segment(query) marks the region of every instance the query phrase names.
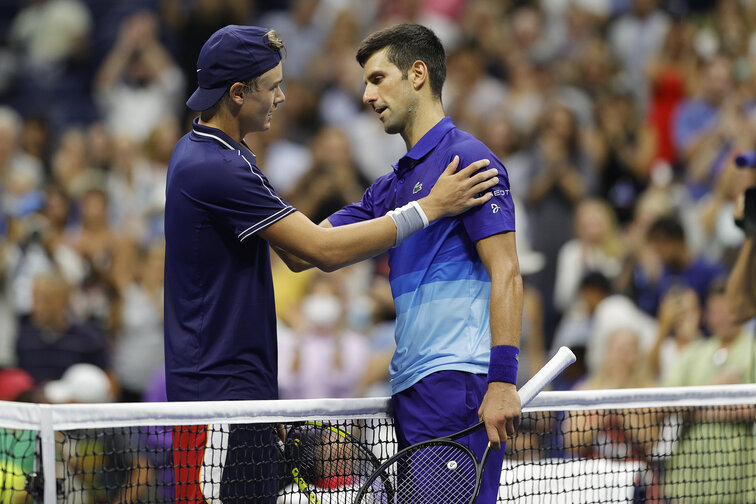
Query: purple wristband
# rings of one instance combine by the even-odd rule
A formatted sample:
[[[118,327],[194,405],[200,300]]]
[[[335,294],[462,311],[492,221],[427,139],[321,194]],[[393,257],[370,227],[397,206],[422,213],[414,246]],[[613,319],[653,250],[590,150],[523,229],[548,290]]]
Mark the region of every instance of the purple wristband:
[[[488,376],[488,383],[495,381],[505,382],[513,384],[517,383],[518,360],[519,350],[517,347],[508,345],[498,345],[491,348]]]

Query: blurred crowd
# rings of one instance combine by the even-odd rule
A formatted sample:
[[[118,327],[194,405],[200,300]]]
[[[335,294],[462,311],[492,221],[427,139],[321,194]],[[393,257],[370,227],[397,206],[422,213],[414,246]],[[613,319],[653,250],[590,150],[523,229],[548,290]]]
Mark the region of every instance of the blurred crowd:
[[[730,317],[722,285],[744,236],[732,220],[733,205],[747,182],[732,157],[756,146],[756,3],[745,0],[370,0],[351,2],[345,0],[6,0],[0,4],[0,200],[0,368],[0,399],[67,402],[160,400],[162,389],[163,212],[166,169],[173,147],[193,118],[183,103],[196,85],[195,64],[199,49],[210,34],[228,23],[275,27],[287,46],[284,67],[286,102],[276,113],[270,131],[246,138],[278,193],[316,222],[353,200],[406,152],[400,136],[387,134],[361,102],[362,71],[355,59],[356,45],[371,31],[398,22],[417,22],[433,28],[447,47],[448,72],[442,103],[456,125],[477,135],[505,163],[516,203],[518,248],[525,289],[520,378],[524,381],[561,345],[569,345],[581,358],[557,386],[561,388],[613,388],[754,381],[753,348],[747,330]],[[293,274],[274,256],[273,266],[279,322],[281,398],[387,395],[387,365],[393,350],[393,308],[385,256],[328,275],[315,271]],[[105,384],[83,398],[77,380]]]

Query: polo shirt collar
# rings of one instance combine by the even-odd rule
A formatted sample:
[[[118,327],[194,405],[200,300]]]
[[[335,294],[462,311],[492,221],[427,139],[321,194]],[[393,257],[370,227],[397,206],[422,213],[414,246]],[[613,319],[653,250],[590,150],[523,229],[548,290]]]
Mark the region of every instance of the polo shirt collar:
[[[455,127],[450,117],[445,117],[435,125],[417,142],[415,146],[396,163],[393,168],[397,172],[403,172],[411,169],[440,143],[441,139],[451,130]]]
[[[246,150],[255,155],[243,139],[241,144],[233,139],[223,131],[219,129],[198,123],[200,117],[196,117],[193,121],[192,125],[192,129],[194,133],[203,138],[207,138],[213,140],[225,148],[232,150]]]

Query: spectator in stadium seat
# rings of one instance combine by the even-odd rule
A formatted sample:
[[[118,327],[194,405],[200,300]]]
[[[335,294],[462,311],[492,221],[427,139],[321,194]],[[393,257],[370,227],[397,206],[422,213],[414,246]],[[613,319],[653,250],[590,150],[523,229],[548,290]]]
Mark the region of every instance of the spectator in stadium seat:
[[[111,330],[118,325],[120,308],[118,290],[123,288],[129,277],[129,271],[121,266],[121,262],[128,261],[135,248],[134,243],[127,237],[115,231],[108,222],[109,208],[109,199],[106,192],[98,188],[94,188],[87,191],[80,199],[81,226],[68,233],[68,242],[86,263],[86,274],[77,290],[76,308],[79,318],[94,321],[106,330]]]
[[[62,133],[51,162],[52,181],[64,189],[66,194],[69,198],[76,199],[80,198],[85,192],[93,187],[104,186],[107,176],[103,166],[93,166],[89,157],[90,148],[86,134],[83,130],[74,127],[65,129]]]
[[[32,1],[4,3],[5,15],[17,5],[21,6],[5,35],[15,57],[15,66],[3,68],[3,74],[15,73],[16,83],[12,96],[12,101],[21,114],[42,114],[56,126],[71,123],[78,123],[94,116],[88,95],[89,81],[88,65],[91,54],[90,36],[94,27],[94,21],[88,2],[80,0],[30,0]]]
[[[31,315],[22,317],[19,323],[16,351],[19,366],[30,374],[38,384],[60,378],[71,365],[78,363],[90,363],[105,369],[109,369],[109,350],[104,332],[93,324],[73,321],[70,317],[70,285],[58,274],[44,274],[36,277],[33,284],[33,301]]]
[[[733,60],[724,55],[718,55],[701,64],[699,69],[701,84],[700,94],[687,99],[680,104],[674,117],[673,134],[676,149],[680,160],[685,165],[685,180],[693,197],[697,199],[709,192],[714,178],[723,168],[729,160],[729,152],[737,138],[742,134],[743,113],[752,109],[753,105],[751,101],[745,101],[735,92]]]
[[[581,135],[576,116],[572,110],[565,105],[556,103],[549,107],[534,140],[534,151],[527,194],[524,198],[533,232],[531,237],[533,249],[551,258],[556,257],[561,246],[572,238],[573,214],[578,203],[593,192],[595,177],[593,165],[581,143]],[[548,261],[545,268],[533,276],[533,283],[542,290],[549,307],[553,306],[553,286],[556,273],[556,261]]]
[[[128,136],[140,144],[146,140],[155,127],[166,116],[178,116],[181,110],[181,104],[184,93],[184,80],[180,70],[159,40],[159,24],[154,14],[145,11],[134,14],[122,23],[117,41],[104,61],[95,78],[97,100],[104,114],[108,127],[113,134]]]
[[[743,174],[741,170],[737,168],[734,162],[729,162],[725,168],[719,173],[713,183],[713,187],[708,196],[702,199],[695,208],[700,225],[701,237],[703,242],[702,253],[707,256],[719,259],[726,264],[731,265],[744,239],[743,231],[736,224],[733,217],[738,201],[739,195],[747,188],[747,183],[741,178]],[[744,126],[746,136],[756,139],[752,131],[756,131],[756,114]],[[749,145],[751,141],[740,144]]]
[[[565,448],[574,456],[586,456],[628,460],[644,460],[657,437],[651,416],[640,411],[625,410],[619,411],[607,410],[574,412],[565,419],[566,425],[562,430],[568,434],[565,440]],[[655,382],[647,370],[647,359],[638,334],[631,329],[618,329],[610,335],[600,368],[597,372],[588,374],[584,381],[574,387],[579,390],[616,389],[654,386]]]
[[[460,126],[466,129],[470,129],[474,127],[479,117],[493,108],[500,106],[507,96],[507,89],[501,81],[493,77],[486,71],[485,62],[485,54],[473,39],[460,45],[448,54],[448,82],[444,89],[444,102],[449,111],[449,115],[455,117]]]
[[[66,241],[71,204],[65,194],[57,186],[48,186],[44,192],[44,206],[40,211],[22,218],[11,219],[9,240],[5,248],[4,266],[8,275],[6,280],[8,288],[6,293],[15,316],[24,316],[31,312],[33,283],[36,275],[57,272],[73,287],[77,286],[85,274],[85,264],[76,252]]]
[[[311,142],[312,162],[309,170],[287,195],[288,199],[303,213],[316,222],[320,222],[337,210],[348,204],[360,199],[364,190],[368,186],[368,182],[357,170],[346,133],[336,127],[327,127],[320,130]]]
[[[611,23],[608,34],[612,49],[618,56],[629,79],[631,89],[635,95],[640,110],[646,110],[648,98],[648,85],[645,72],[648,64],[654,54],[658,53],[663,44],[670,25],[670,19],[668,15],[660,6],[660,0],[632,0],[632,5],[630,11],[617,18]]]
[[[703,337],[701,329],[701,310],[699,298],[695,291],[689,287],[673,286],[666,294],[662,300],[657,318],[658,324],[657,338],[649,354],[650,370],[653,375],[663,381],[666,376],[676,365],[682,352],[691,344]]]
[[[607,200],[616,214],[618,221],[623,225],[632,219],[633,209],[639,196],[647,186],[657,144],[656,132],[647,126],[636,106],[633,95],[626,85],[615,84],[596,99],[597,127],[589,130],[588,136],[591,154],[599,172],[599,193],[602,199]]]
[[[648,242],[653,252],[660,260],[661,269],[655,273],[637,264],[634,273],[634,287],[639,307],[652,316],[657,313],[660,301],[673,285],[691,286],[701,300],[706,299],[707,293],[712,281],[726,273],[726,269],[723,265],[695,255],[686,242],[686,235],[680,222],[675,217],[662,217],[652,224],[647,233]]]
[[[570,378],[566,380],[569,385],[580,379],[587,370],[584,358],[587,347],[591,340],[594,330],[595,314],[602,301],[608,298],[612,295],[611,283],[604,275],[598,272],[590,272],[583,277],[577,291],[577,299],[572,309],[563,315],[556,329],[550,353],[554,354],[562,346],[567,346],[581,358],[574,364],[564,371],[565,376]],[[557,382],[563,381],[558,378]]]
[[[120,323],[115,332],[115,342],[113,346],[113,370],[121,386],[121,400],[127,402],[138,402],[156,371],[164,367],[163,350],[163,299],[164,245],[158,244],[149,249],[139,250],[132,261],[124,262],[125,274],[130,280],[120,287],[119,296],[121,300]]]
[[[614,212],[606,201],[592,198],[581,201],[575,209],[574,222],[575,237],[567,242],[561,247],[557,258],[554,303],[557,309],[563,313],[568,311],[573,307],[581,279],[590,272],[600,272],[611,281],[619,275],[625,254]]]
[[[649,82],[650,92],[647,119],[648,127],[654,131],[657,140],[654,158],[673,165],[677,160],[677,153],[673,139],[673,122],[677,107],[691,92],[696,80],[698,61],[695,45],[696,28],[690,19],[681,18],[673,20],[665,37],[665,41],[657,54],[652,54],[646,68],[646,76]]]
[[[713,498],[719,502],[756,502],[756,488],[753,484],[756,479],[756,438],[753,433],[755,415],[753,406],[732,406],[726,407],[694,408],[684,416],[676,449],[666,461],[665,497],[695,504],[709,502]],[[682,352],[676,365],[661,383],[665,386],[687,386],[716,385],[753,382],[756,351],[751,331],[736,321],[731,311],[724,281],[717,281],[711,287],[705,303],[705,322],[712,336],[689,344]]]
[[[356,387],[369,356],[369,344],[365,335],[359,334],[345,326],[345,312],[346,302],[343,281],[345,270],[334,276],[318,276],[301,302],[302,327],[293,330],[289,338],[281,338],[279,345],[280,379],[279,388],[283,399],[342,397],[354,397]]]
[[[2,185],[0,192],[2,206],[1,210],[4,214],[15,215],[23,215],[37,210],[41,203],[41,195],[39,191],[42,187],[44,177],[43,166],[40,160],[25,152],[21,147],[21,138],[23,123],[21,118],[13,109],[0,105],[0,181]]]

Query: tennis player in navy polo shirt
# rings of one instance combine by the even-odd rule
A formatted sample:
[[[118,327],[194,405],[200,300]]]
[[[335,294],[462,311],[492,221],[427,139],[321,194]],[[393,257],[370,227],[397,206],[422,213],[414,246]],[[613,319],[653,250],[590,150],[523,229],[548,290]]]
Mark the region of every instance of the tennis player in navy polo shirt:
[[[400,447],[453,433],[485,420],[487,430],[466,440],[479,458],[489,441],[498,448],[513,434],[521,414],[519,396],[515,393],[522,311],[522,284],[516,251],[514,209],[505,167],[482,142],[455,127],[442,108],[441,93],[446,73],[445,51],[433,31],[416,24],[401,24],[378,31],[361,42],[356,58],[363,68],[366,87],[362,100],[373,108],[387,133],[400,133],[409,149],[390,173],[376,180],[358,203],[346,207],[329,217],[324,225],[341,226],[374,218],[395,207],[425,197],[438,181],[442,166],[457,154],[464,161],[488,157],[500,175],[491,200],[459,216],[439,220],[389,251],[390,279],[397,315],[395,336],[397,348],[390,365],[393,407]],[[497,499],[504,449],[491,452],[477,503],[493,504]],[[444,502],[443,485],[430,489],[418,484],[416,502]]]
[[[166,198],[165,349],[167,395],[170,401],[277,399],[276,322],[268,245],[327,271],[377,254],[401,242],[438,219],[486,203],[492,196],[489,190],[498,182],[496,169],[480,170],[490,163],[483,158],[458,171],[459,158],[445,164],[444,172],[432,194],[363,223],[331,229],[319,227],[280,198],[257,166],[256,157],[243,140],[247,133],[268,130],[274,110],[286,99],[282,90],[282,43],[273,30],[244,26],[228,26],[214,33],[200,51],[197,67],[198,87],[186,104],[201,113],[190,132],[178,142],[169,165]],[[216,441],[203,427],[179,428],[174,433],[177,503],[198,503],[218,497],[225,504],[240,502],[276,502],[274,430],[269,426],[231,427],[227,437],[220,437],[225,451],[203,449]],[[226,454],[220,466],[218,456]]]

